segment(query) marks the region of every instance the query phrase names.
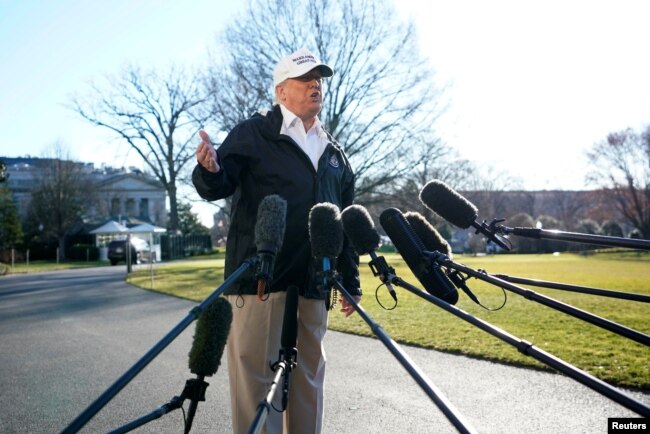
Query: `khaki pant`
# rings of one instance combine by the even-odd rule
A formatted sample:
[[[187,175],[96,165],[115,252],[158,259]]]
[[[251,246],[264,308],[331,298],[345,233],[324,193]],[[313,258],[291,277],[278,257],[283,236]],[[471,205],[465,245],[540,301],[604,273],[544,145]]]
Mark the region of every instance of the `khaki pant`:
[[[286,292],[271,293],[267,301],[261,302],[254,295],[236,296],[226,296],[233,309],[233,317],[227,347],[233,429],[234,434],[247,433],[257,412],[257,405],[265,399],[275,375],[270,366],[279,360],[282,327],[286,296]],[[327,312],[324,301],[299,297],[298,309],[297,367],[291,371],[287,410],[282,414],[271,408],[262,432],[268,434],[302,434],[321,433],[322,427],[324,398],[323,389],[326,359],[322,343],[327,327]],[[273,406],[281,410],[282,378],[274,395]]]

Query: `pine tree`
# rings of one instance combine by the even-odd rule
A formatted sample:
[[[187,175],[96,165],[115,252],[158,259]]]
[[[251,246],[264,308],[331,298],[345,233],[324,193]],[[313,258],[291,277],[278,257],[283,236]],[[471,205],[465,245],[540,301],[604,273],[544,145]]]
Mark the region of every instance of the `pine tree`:
[[[4,183],[0,183],[0,250],[5,249],[12,248],[21,242],[23,237],[23,233],[16,206],[13,200],[11,192]]]
[[[191,204],[184,202],[178,202],[178,226],[180,231],[185,234],[209,234],[210,230],[201,223],[198,216],[191,211]],[[167,229],[171,229],[171,227]]]

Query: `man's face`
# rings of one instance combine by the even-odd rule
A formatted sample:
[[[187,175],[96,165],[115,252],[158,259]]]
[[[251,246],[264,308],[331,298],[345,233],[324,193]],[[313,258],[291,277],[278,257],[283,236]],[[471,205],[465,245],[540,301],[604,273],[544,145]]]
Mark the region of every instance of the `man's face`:
[[[299,77],[287,79],[284,83],[277,86],[276,89],[278,100],[286,107],[304,121],[315,118],[322,108],[322,77],[319,71],[315,69]]]

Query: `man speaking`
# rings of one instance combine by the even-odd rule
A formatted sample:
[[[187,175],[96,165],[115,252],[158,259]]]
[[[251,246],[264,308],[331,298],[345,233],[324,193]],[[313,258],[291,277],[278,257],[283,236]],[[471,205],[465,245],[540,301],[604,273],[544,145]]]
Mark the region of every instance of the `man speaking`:
[[[325,354],[322,343],[327,327],[328,310],[316,274],[317,264],[311,253],[308,229],[309,212],[315,204],[329,202],[342,209],[352,204],[354,196],[354,174],[344,153],[329,133],[325,131],[318,117],[323,103],[323,79],[334,75],[333,70],[304,48],[278,60],[273,73],[276,103],[271,111],[256,114],[236,126],[216,151],[205,131],[199,133],[201,140],[196,152],[198,163],[193,173],[193,182],[200,196],[208,200],[218,200],[232,195],[231,224],[227,238],[225,276],[229,275],[246,259],[256,254],[255,231],[258,206],[266,196],[276,195],[286,200],[286,225],[282,245],[276,256],[272,275],[267,284],[260,285],[256,278],[241,279],[224,293],[233,307],[233,319],[227,347],[233,426],[234,433],[245,433],[255,415],[257,406],[274,377],[269,365],[278,358],[287,287],[298,286],[300,295],[298,307],[297,367],[292,372],[287,411],[283,414],[272,410],[265,422],[266,433],[321,433],[324,399]],[[346,240],[336,265],[346,288],[360,299],[358,257]],[[351,305],[342,298],[341,311],[348,316],[354,311]],[[280,397],[276,396],[274,408],[281,409]]]

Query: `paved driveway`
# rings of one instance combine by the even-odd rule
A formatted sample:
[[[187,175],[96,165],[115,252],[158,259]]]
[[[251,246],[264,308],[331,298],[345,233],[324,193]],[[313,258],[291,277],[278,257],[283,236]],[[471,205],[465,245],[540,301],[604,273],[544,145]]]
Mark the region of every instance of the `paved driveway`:
[[[57,433],[63,429],[135,362],[186,316],[195,303],[134,288],[123,283],[124,267],[101,268],[1,277],[0,285],[0,433]],[[480,433],[607,433],[607,417],[633,417],[637,415],[566,376],[508,366],[411,347],[402,347],[409,356]],[[327,358],[325,433],[456,433],[453,427],[379,340],[330,332],[326,336]],[[157,408],[182,391],[186,379],[193,377],[188,368],[188,353],[192,343],[193,323],[80,431],[94,433],[110,431]],[[230,433],[230,416],[225,358],[216,376],[208,377],[207,401],[199,405],[192,432]],[[176,410],[142,427],[135,432],[178,433],[183,431],[182,412]],[[650,404],[650,395],[637,392],[628,392],[637,399]]]

